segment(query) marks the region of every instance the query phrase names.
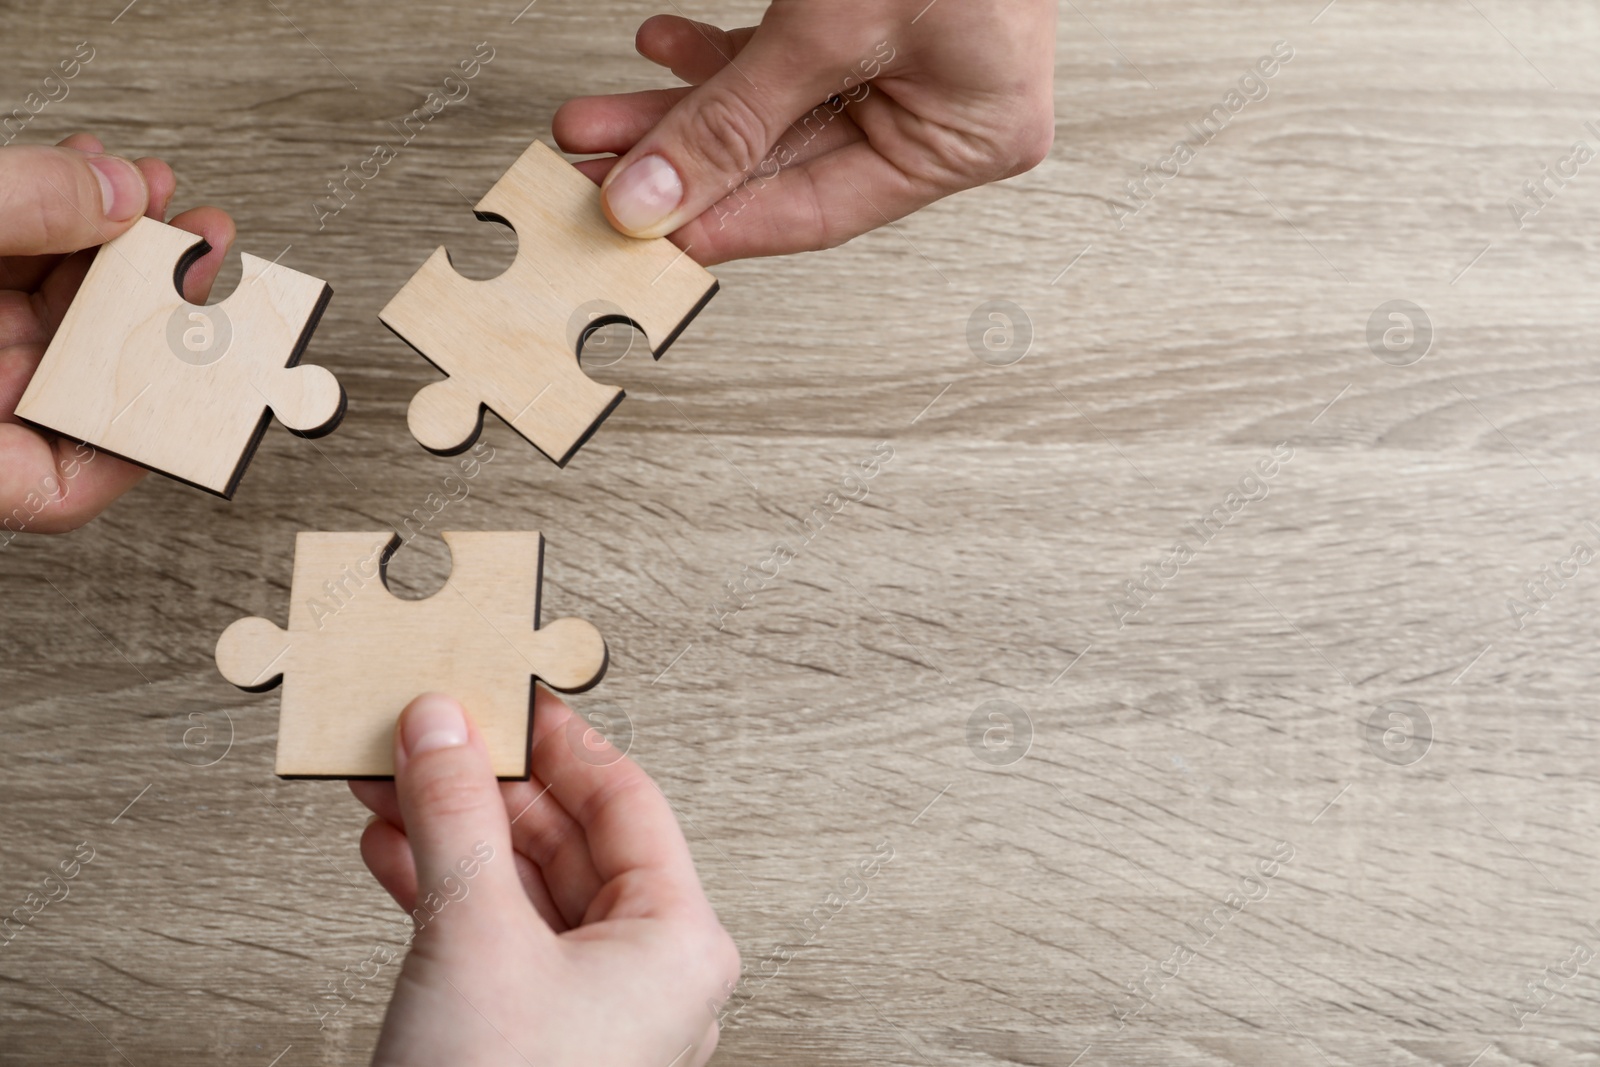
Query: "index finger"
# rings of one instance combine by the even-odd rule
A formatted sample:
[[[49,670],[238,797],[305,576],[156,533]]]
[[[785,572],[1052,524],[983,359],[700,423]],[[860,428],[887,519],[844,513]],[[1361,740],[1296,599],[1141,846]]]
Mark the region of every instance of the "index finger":
[[[594,866],[602,882],[610,882],[630,872],[644,871],[662,878],[673,889],[696,897],[702,893],[686,840],[669,803],[643,769],[616,750],[557,697],[540,686],[535,696],[533,767],[535,776],[546,784],[557,801],[585,832]]]

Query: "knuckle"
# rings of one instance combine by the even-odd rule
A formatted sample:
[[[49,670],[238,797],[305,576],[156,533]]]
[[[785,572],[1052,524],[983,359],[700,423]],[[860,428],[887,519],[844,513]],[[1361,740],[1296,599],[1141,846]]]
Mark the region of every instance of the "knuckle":
[[[844,243],[850,237],[835,225],[828,211],[822,191],[818,186],[813,171],[801,170],[796,173],[805,177],[804,195],[796,198],[797,204],[809,217],[809,224],[799,227],[800,232],[815,235],[806,251],[831,249]]]
[[[1019,175],[1039,165],[1048,155],[1054,140],[1054,116],[1049,99],[1022,105],[1014,115],[988,129],[947,130],[927,143],[927,162],[915,173],[918,178],[947,192]]]
[[[732,937],[719,926],[717,942],[711,955],[715,975],[719,986],[736,983],[740,976],[742,967],[741,955]]]
[[[794,242],[789,251],[822,251],[840,246],[881,223],[881,215],[869,220],[858,219],[838,210],[838,205],[830,200],[825,190],[818,182],[814,171],[797,167],[792,173],[789,211],[782,225],[786,238]],[[902,217],[903,212],[896,210],[894,218]]]
[[[484,805],[484,792],[480,783],[454,772],[453,768],[437,765],[416,770],[423,772],[413,777],[408,791],[415,806],[430,816],[447,818],[478,812]]]
[[[604,810],[629,811],[638,810],[638,805],[653,803],[655,787],[634,765],[624,759],[600,769],[601,781],[573,817],[578,824],[584,826],[592,825]]]
[[[680,942],[676,950],[679,958],[692,961],[693,978],[706,988],[722,990],[736,984],[741,974],[741,956],[735,943],[707,906],[704,919],[685,926],[679,933]]]
[[[533,814],[518,824],[517,843],[520,851],[541,868],[549,866],[557,857],[565,845],[573,839],[575,829],[569,818],[555,816],[549,812],[541,812],[537,817]]]
[[[749,174],[759,164],[770,144],[766,123],[747,100],[730,92],[717,91],[707,95],[689,115],[686,133],[686,148],[710,169],[719,173]]]
[[[1054,136],[1054,117],[1047,113],[1040,116],[1033,117],[1013,128],[1006,141],[1008,164],[1007,176],[1013,176],[1031,170],[1045,160],[1053,144]]]
[[[48,204],[43,196],[39,196],[31,203],[31,230],[36,235],[34,239],[36,246],[42,249],[56,249],[75,242],[68,240],[72,228],[66,220]],[[24,232],[28,232],[29,226],[23,225]]]
[[[925,141],[923,156],[905,169],[915,181],[943,195],[982,184],[1002,176],[1007,168],[1009,151],[1005,143],[1006,133],[995,131],[945,130]]]

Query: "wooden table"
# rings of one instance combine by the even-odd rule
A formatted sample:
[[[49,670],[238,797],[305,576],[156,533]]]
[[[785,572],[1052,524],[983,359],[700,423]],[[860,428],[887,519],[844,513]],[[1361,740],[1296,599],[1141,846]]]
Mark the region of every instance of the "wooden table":
[[[538,528],[547,535],[546,615],[583,614],[609,636],[613,673],[577,706],[607,718],[676,805],[712,899],[755,973],[777,943],[802,948],[750,994],[724,1034],[718,1062],[766,1064],[1595,1064],[1599,788],[1593,696],[1600,553],[1596,358],[1600,163],[1576,171],[1520,229],[1507,203],[1584,141],[1598,151],[1600,17],[1574,0],[1238,3],[1069,0],[1060,11],[1056,147],[1034,173],[948,201],[833,252],[720,267],[722,291],[658,366],[637,350],[597,373],[630,396],[565,472],[490,419],[494,462],[393,563],[395,588],[422,596],[448,573],[440,529]],[[397,911],[361,868],[355,845],[365,814],[339,783],[280,782],[271,775],[277,698],[239,693],[213,667],[215,635],[245,613],[284,620],[295,531],[398,526],[453,469],[408,437],[404,405],[435,373],[378,324],[375,312],[440,242],[476,277],[502,270],[513,246],[467,211],[567,96],[661,84],[630,44],[644,4],[192,3],[74,0],[10,10],[0,42],[0,104],[11,108],[84,39],[95,57],[24,133],[33,142],[89,127],[123,153],[163,155],[181,178],[177,205],[222,204],[239,220],[239,246],[331,280],[336,296],[307,353],[346,383],[351,414],[336,435],[310,444],[273,427],[231,505],[155,477],[76,535],[21,539],[3,551],[0,905],[12,909],[84,841],[95,858],[0,954],[0,1063],[311,1065],[363,1061],[386,993],[374,987],[319,1031],[316,993],[397,929]],[[1280,39],[1294,58],[1141,204],[1128,194]],[[745,608],[718,619],[721,594],[841,486],[852,495]],[[463,99],[400,146],[393,127],[485,40],[495,53]],[[382,142],[396,157],[320,229],[314,204]],[[826,903],[862,857],[894,854],[846,906]],[[894,455],[869,482],[844,479],[882,446]],[[747,4],[686,12],[733,23],[756,15]]]

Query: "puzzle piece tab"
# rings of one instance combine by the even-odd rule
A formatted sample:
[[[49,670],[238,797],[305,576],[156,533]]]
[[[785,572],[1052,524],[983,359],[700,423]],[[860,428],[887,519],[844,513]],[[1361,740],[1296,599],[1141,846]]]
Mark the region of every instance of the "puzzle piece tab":
[[[345,396],[334,376],[322,367],[296,365],[332,292],[325,281],[244,253],[237,291],[216,305],[187,304],[177,287],[186,268],[209,249],[198,235],[143,217],[129,230],[100,249],[16,409],[18,417],[225,497],[231,497],[272,415],[302,437],[331,432],[343,415]]]
[[[597,187],[552,150],[536,141],[478,202],[477,216],[507,223],[518,233],[518,257],[502,275],[487,281],[469,280],[455,272],[446,249],[439,247],[380,313],[380,319],[449,377],[417,392],[408,410],[411,432],[424,447],[439,454],[453,454],[471,446],[481,431],[484,408],[492,410],[559,465],[563,465],[624,396],[623,390],[592,381],[580,368],[576,351],[590,331],[611,322],[629,321],[643,332],[656,359],[716,291],[717,281],[666,239],[640,240],[621,235],[604,219]]]
[[[538,626],[543,540],[538,532],[443,532],[454,566],[445,587],[424,600],[402,600],[388,592],[382,571],[401,540],[394,534],[301,532],[297,538],[288,630],[255,616],[232,623],[219,638],[215,660],[224,677],[241,688],[258,692],[284,682],[275,773],[283,777],[392,778],[393,731],[400,712],[416,695],[433,690],[458,698],[469,711],[488,745],[496,775],[504,779],[529,778],[534,677],[553,689],[577,693],[599,682],[609,661],[606,644],[592,623],[569,617]]]

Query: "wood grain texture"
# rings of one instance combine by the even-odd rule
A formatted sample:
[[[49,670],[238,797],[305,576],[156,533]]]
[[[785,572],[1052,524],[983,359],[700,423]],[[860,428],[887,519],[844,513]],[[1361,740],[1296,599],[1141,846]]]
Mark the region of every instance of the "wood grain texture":
[[[1598,571],[1585,566],[1519,627],[1507,607],[1597,523],[1600,174],[1590,164],[1520,230],[1506,206],[1600,116],[1600,14],[1577,2],[1257,3],[1077,0],[1059,12],[1056,148],[1036,172],[957,197],[829,253],[718,267],[723,290],[659,365],[635,347],[596,378],[628,385],[629,397],[564,472],[491,423],[492,461],[392,562],[395,585],[424,596],[450,572],[439,529],[536,529],[549,538],[544,611],[591,619],[611,643],[612,672],[574,706],[612,723],[680,812],[708,891],[752,968],[717,1058],[746,1064],[1333,1065],[1593,1065],[1600,996],[1593,966],[1561,979],[1577,941],[1596,948]],[[374,316],[438,244],[470,278],[503,270],[513,250],[466,212],[568,96],[665,84],[630,48],[643,4],[429,5],[136,5],[71,3],[7,10],[0,89],[20,103],[44,71],[89,37],[97,58],[26,130],[40,141],[90,126],[117,149],[172,159],[182,206],[217,201],[240,218],[240,244],[331,281],[338,293],[306,356],[335,370],[351,394],[346,426],[315,448],[274,433],[231,506],[154,478],[82,532],[4,548],[0,888],[15,907],[84,840],[99,851],[0,954],[0,1063],[146,1063],[359,1063],[371,1046],[390,974],[318,1030],[316,996],[380,942],[399,943],[400,915],[360,867],[355,843],[366,814],[338,784],[274,781],[275,709],[219,678],[209,657],[216,632],[241,614],[275,615],[288,595],[295,530],[391,528],[420,510],[453,468],[411,441],[405,406],[433,376]],[[1112,206],[1281,39],[1296,52],[1254,101],[1121,228]],[[1398,298],[1423,307],[1434,333],[1426,356],[1396,367],[1368,346],[1373,311]],[[1188,525],[1221,506],[1231,519],[1119,628],[1112,606],[1166,563]],[[407,145],[391,129],[486,39],[495,59]],[[319,228],[315,202],[382,142],[396,157]],[[1228,922],[1214,913],[1283,841],[1294,855]],[[1005,367],[1006,325],[974,312],[1002,299],[1032,323],[1027,356]],[[1283,441],[1294,455],[1240,509],[1227,496]],[[845,877],[885,841],[893,850],[861,898]],[[1216,931],[1172,979],[1161,968],[1196,929]],[[758,17],[749,4],[683,10],[728,25]],[[804,546],[765,584],[754,577],[784,539]],[[1528,982],[1561,987],[1528,1017]],[[1142,979],[1151,1005],[1119,1027]]]
[[[209,309],[187,303],[179,293],[179,265],[204,253],[209,246],[195,235],[144,217],[95,255],[76,300],[71,304],[16,409],[19,417],[225,497],[231,497],[272,415],[289,428],[316,437],[334,428],[344,411],[344,393],[334,376],[321,366],[295,366],[331,294],[325,281],[246,253],[241,256],[243,276],[237,292]]]
[[[606,643],[590,622],[569,617],[540,625],[539,599],[544,550],[542,535],[532,531],[440,531],[452,557],[449,576],[441,590],[425,600],[398,599],[388,593],[383,575],[388,557],[405,539],[396,532],[340,533],[301,531],[295,539],[294,569],[287,629],[256,615],[232,622],[217,641],[216,658],[220,674],[243,689],[262,692],[282,680],[275,773],[282,777],[393,778],[395,724],[402,710],[419,692],[448,692],[472,710],[498,777],[525,780],[531,773],[533,678],[558,691],[583,691],[599,681],[607,666]]]
[[[591,332],[610,323],[630,322],[641,330],[652,353],[659,357],[716,290],[715,278],[665,239],[636,240],[620,235],[604,218],[597,188],[546,145],[534,141],[476,205],[479,216],[506,222],[518,236],[517,257],[505,272],[488,281],[465,278],[455,270],[445,247],[438,248],[379,313],[381,320],[449,376],[417,393],[408,409],[408,426],[422,446],[445,456],[462,452],[477,440],[487,407],[562,467],[623,397],[622,389],[592,381],[579,367],[579,354]]]

